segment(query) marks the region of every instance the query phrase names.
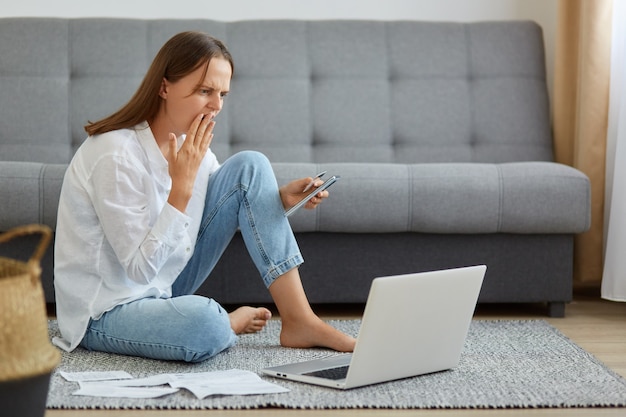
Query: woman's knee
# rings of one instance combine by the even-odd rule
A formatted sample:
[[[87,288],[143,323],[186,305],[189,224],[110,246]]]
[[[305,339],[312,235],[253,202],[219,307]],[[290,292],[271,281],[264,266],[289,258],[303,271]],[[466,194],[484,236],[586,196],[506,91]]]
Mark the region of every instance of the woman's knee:
[[[249,150],[244,150],[246,151],[241,151],[233,155],[230,159],[234,159],[240,163],[249,164],[255,166],[265,166],[270,165],[269,159],[262,153],[257,151]]]
[[[180,339],[185,341],[185,354],[183,360],[189,362],[197,362],[205,360],[230,347],[236,342],[237,338],[231,327],[229,315],[218,303],[209,298],[194,295],[171,298],[170,300],[179,318],[172,321],[178,325],[184,336]]]
[[[235,154],[225,161],[222,167],[223,168],[236,170],[242,177],[253,176],[258,173],[265,174],[269,174],[273,176],[273,171],[269,159],[262,153],[255,151],[242,151]]]

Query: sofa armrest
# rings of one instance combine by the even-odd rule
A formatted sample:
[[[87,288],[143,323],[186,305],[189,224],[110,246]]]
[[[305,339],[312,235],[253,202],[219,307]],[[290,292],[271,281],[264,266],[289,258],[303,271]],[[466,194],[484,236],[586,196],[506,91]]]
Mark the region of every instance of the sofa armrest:
[[[56,225],[57,211],[61,187],[67,164],[49,164],[26,162],[0,161],[0,198],[2,202],[0,206],[0,231],[5,231],[13,227],[33,223],[46,224],[54,229]]]

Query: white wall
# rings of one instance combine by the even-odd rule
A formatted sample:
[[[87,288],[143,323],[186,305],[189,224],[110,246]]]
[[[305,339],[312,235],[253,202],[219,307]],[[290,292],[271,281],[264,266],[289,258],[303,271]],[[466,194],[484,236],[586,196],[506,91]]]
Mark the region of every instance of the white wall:
[[[356,19],[466,21],[526,19],[534,20],[543,27],[546,46],[549,85],[552,86],[552,76],[558,0],[219,0],[112,0],[96,1],[74,0],[14,0],[5,2],[0,9],[0,17],[31,16],[56,17],[116,17],[139,18],[204,18],[231,21],[235,20],[291,18],[300,19]]]
[[[476,20],[551,17],[556,6],[556,0],[219,0],[110,0],[98,2],[79,0],[23,0],[21,1],[5,1],[0,11],[0,16],[38,16],[83,17],[96,16],[158,18],[210,18],[220,20],[262,19],[281,18],[319,19],[334,18],[377,19],[412,19],[469,21]]]

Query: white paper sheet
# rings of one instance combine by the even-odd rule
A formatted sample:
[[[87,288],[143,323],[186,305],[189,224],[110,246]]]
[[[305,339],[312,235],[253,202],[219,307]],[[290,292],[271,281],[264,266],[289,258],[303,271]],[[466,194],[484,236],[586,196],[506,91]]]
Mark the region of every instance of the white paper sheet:
[[[89,372],[68,372],[60,371],[60,375],[65,379],[72,382],[91,381],[117,380],[124,379],[133,379],[132,375],[124,371],[111,371]]]
[[[250,395],[259,394],[282,393],[289,392],[289,390],[280,386],[263,380],[255,373],[242,370],[232,369],[227,371],[219,371],[199,373],[175,374],[171,375],[172,379],[169,384],[173,387],[184,388],[190,391],[200,399],[213,395]]]
[[[106,385],[114,386],[133,387],[149,387],[163,385],[168,385],[171,380],[171,374],[157,374],[152,376],[141,378],[136,378],[119,380],[99,381]]]
[[[224,371],[189,373],[159,374],[144,378],[135,378],[121,371],[116,371],[108,373],[84,373],[80,375],[68,373],[61,371],[61,375],[68,380],[79,382],[81,388],[72,394],[103,397],[154,398],[173,393],[183,388],[193,393],[197,398],[202,399],[212,395],[252,395],[289,392],[287,388],[265,381],[253,372],[235,369]],[[120,375],[122,379],[112,380],[113,375]],[[169,388],[164,386],[169,384]]]
[[[71,394],[76,395],[102,397],[135,398],[156,398],[174,393],[180,390],[176,388],[158,387],[135,387],[117,386],[105,383],[106,382],[80,382],[80,389]]]

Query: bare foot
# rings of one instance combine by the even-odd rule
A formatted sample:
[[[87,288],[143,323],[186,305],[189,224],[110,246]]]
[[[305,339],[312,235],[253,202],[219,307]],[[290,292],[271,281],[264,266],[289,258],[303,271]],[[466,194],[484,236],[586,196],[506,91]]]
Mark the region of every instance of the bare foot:
[[[245,306],[237,309],[229,314],[231,327],[236,334],[253,333],[257,332],[263,329],[271,317],[271,312],[267,309],[262,307],[256,308]]]
[[[356,343],[356,339],[341,332],[320,319],[319,317],[313,315],[305,322],[291,322],[283,320],[280,338],[281,346],[297,348],[326,347],[342,352],[353,352]]]

